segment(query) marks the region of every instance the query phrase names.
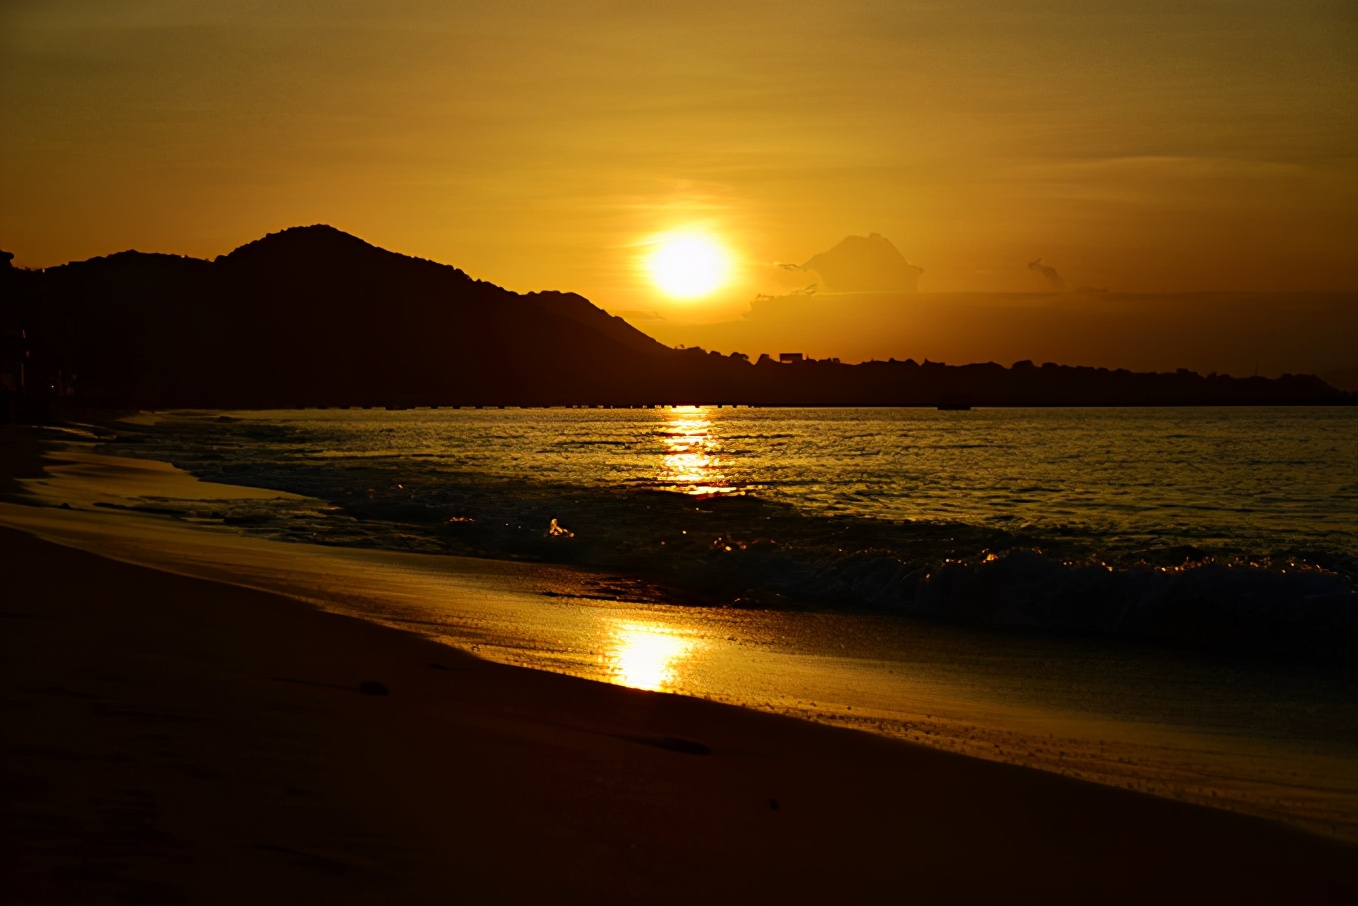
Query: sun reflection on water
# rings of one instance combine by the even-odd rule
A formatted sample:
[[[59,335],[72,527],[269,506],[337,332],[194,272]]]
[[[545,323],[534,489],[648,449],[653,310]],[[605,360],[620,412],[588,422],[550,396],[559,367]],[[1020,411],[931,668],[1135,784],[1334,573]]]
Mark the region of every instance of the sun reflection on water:
[[[712,424],[709,412],[705,407],[671,410],[669,421],[664,428],[667,447],[663,460],[662,482],[684,493],[698,496],[730,493],[734,491],[720,470],[720,442],[711,430]]]
[[[613,624],[607,640],[604,659],[611,678],[616,683],[635,688],[657,691],[672,690],[678,683],[681,665],[699,648],[699,641],[681,631],[660,625],[629,621]]]

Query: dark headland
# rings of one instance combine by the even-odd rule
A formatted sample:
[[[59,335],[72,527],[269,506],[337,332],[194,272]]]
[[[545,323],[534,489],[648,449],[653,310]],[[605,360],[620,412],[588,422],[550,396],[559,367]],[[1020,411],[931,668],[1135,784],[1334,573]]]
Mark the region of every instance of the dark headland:
[[[130,251],[40,270],[14,268],[7,253],[0,262],[0,357],[9,413],[46,411],[54,400],[109,407],[485,406],[725,404],[859,406],[1073,406],[1353,404],[1358,398],[1309,375],[1238,378],[1189,372],[1147,373],[1027,362],[954,366],[912,360],[842,364],[837,360],[780,361],[666,346],[575,294],[554,292],[519,294],[471,277],[454,267],[383,250],[336,229],[321,225],[286,229],[211,260]]]

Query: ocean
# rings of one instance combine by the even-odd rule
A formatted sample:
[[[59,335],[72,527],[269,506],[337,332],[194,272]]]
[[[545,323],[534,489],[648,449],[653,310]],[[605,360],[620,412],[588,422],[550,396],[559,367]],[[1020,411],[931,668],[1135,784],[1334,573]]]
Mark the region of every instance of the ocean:
[[[665,409],[185,411],[148,413],[94,429],[29,488],[38,507],[0,506],[6,522],[120,559],[292,595],[325,607],[420,633],[495,661],[755,708],[1278,820],[1358,840],[1358,596],[1358,409],[897,410],[670,408]],[[201,487],[158,462],[220,484]],[[223,484],[290,492],[248,494]]]
[[[187,513],[283,540],[565,563],[607,569],[638,580],[637,594],[715,606],[910,615],[982,626],[1158,639],[1189,645],[1339,659],[1353,657],[1358,566],[1358,410],[1347,408],[1207,409],[998,409],[956,412],[907,409],[782,409],[690,407],[649,409],[333,410],[163,413],[105,447],[109,452],[163,459],[207,480],[295,492],[308,500],[254,502]]]

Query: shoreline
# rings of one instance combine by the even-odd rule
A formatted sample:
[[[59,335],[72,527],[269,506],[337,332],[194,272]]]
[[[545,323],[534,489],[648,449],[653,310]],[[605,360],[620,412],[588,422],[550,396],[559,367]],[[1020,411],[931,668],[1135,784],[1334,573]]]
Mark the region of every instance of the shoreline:
[[[570,565],[633,577],[684,603],[740,609],[879,614],[985,629],[1113,640],[1352,669],[1358,625],[1354,620],[1357,526],[1333,464],[1346,455],[1325,442],[1353,425],[1338,409],[1288,427],[1316,435],[1315,457],[1332,465],[1293,483],[1273,481],[1272,502],[1240,507],[1225,489],[1254,486],[1253,449],[1221,472],[1213,489],[1197,488],[1190,469],[1164,481],[1133,462],[1178,456],[1224,437],[1247,446],[1262,425],[1218,409],[1209,427],[1163,411],[1147,426],[1105,410],[1098,419],[1054,422],[1034,410],[1012,425],[999,412],[965,425],[932,414],[907,416],[907,424],[853,418],[807,454],[805,475],[789,470],[768,452],[813,428],[820,416],[737,415],[712,411],[654,415],[530,416],[521,413],[381,412],[169,413],[164,428],[133,429],[100,451],[172,462],[209,481],[278,488],[309,496],[306,504],[187,508],[244,527],[257,536],[356,547]],[[1043,426],[1070,433],[1069,444],[1112,442],[1119,451],[1098,474],[1111,483],[1098,493],[1065,478],[1063,460],[1029,445],[991,447],[990,440],[1008,434],[1030,438]],[[914,440],[869,453],[842,478],[826,451],[866,436],[861,430],[908,433]],[[411,457],[375,455],[374,437],[384,437]],[[1162,430],[1177,439],[1167,448],[1137,440]],[[712,454],[698,469],[681,451],[700,448]],[[977,488],[961,461],[971,462],[986,477]],[[1300,606],[1315,616],[1292,620]]]
[[[202,481],[164,462],[85,451],[86,443],[56,443],[42,478],[25,484],[32,507],[0,503],[0,522],[58,543],[148,568],[284,595],[320,608],[416,633],[492,661],[621,685],[667,691],[918,743],[937,749],[1273,820],[1358,844],[1358,738],[1352,731],[1353,683],[1232,661],[1218,663],[1122,646],[988,634],[888,617],[718,609],[633,601],[614,575],[574,567],[271,540],[188,515],[246,503],[269,505],[285,493]]]
[[[629,689],[485,662],[424,639],[271,595],[109,561],[4,529],[0,539],[10,562],[23,562],[5,609],[6,746],[5,889],[19,902],[269,899],[348,902],[415,902],[452,891],[486,901],[659,899],[678,902],[716,890],[732,901],[918,898],[938,902],[1004,898],[1015,901],[1345,901],[1355,893],[1354,846],[1262,821],[828,727],[679,696]],[[381,682],[390,695],[360,695],[364,681]]]
[[[418,636],[265,592],[128,565],[2,529],[0,547],[16,578],[4,605],[5,695],[14,720],[6,722],[5,889],[21,892],[17,902],[280,899],[417,902],[446,896],[450,888],[484,901],[689,899],[719,890],[734,900],[824,901],[831,898],[1044,901],[1345,901],[1358,889],[1352,869],[1358,846],[1274,823],[762,712],[492,663]],[[13,455],[5,432],[3,478],[41,474],[41,456]],[[364,680],[382,682],[390,696],[359,695]]]

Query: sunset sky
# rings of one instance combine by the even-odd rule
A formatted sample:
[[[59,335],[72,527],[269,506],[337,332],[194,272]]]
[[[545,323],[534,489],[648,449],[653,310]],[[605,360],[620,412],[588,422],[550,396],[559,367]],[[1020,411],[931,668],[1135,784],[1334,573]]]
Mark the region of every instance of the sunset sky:
[[[22,265],[41,267],[129,248],[211,257],[285,226],[325,222],[392,250],[443,261],[513,290],[570,289],[652,331],[742,319],[755,295],[791,289],[777,262],[801,263],[851,235],[883,234],[922,271],[926,293],[1042,292],[1047,287],[1027,263],[1041,257],[1070,283],[1135,293],[1223,291],[1358,291],[1358,8],[1352,2],[979,2],[453,3],[411,2],[230,3],[8,2],[0,7],[0,243]],[[643,266],[653,236],[679,229],[713,236],[729,254],[729,278],[700,299],[673,299],[658,290]]]

